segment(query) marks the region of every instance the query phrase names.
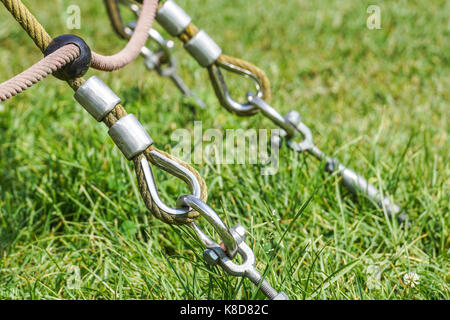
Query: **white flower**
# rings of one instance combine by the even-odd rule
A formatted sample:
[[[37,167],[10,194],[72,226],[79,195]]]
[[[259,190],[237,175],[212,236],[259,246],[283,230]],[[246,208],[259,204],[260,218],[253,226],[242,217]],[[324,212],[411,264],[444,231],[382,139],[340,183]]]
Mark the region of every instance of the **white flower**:
[[[366,268],[367,280],[367,285],[368,289],[380,289],[381,287],[381,283],[380,285],[382,274],[382,270],[381,266],[373,264],[374,265],[370,265]]]
[[[417,285],[419,284],[419,275],[415,272],[408,272],[410,273],[406,273],[403,277],[404,284],[413,288]]]

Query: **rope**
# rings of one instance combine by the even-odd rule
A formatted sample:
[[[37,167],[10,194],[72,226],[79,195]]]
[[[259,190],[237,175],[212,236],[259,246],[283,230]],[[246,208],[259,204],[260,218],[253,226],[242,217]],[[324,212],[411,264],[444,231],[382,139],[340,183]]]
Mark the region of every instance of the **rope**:
[[[13,0],[1,0],[5,7],[11,12],[13,16],[16,20],[23,28],[41,51],[43,53],[52,39],[42,26],[21,1]]]
[[[119,52],[111,56],[104,56],[92,51],[92,58],[91,67],[105,71],[113,71],[122,68],[134,60],[138,56],[148,37],[148,31],[151,27],[153,22],[158,3],[158,0],[143,0],[142,11],[137,24],[136,29],[126,46]],[[42,26],[33,15],[20,0],[1,0],[5,6],[33,40],[40,50],[44,52],[52,39]]]
[[[94,52],[92,52],[92,61],[91,66],[97,69],[105,71],[113,71],[121,68],[133,61],[140,53],[141,49],[145,44],[149,35],[148,32],[152,25],[158,4],[158,0],[145,0],[143,4],[141,13],[140,15],[134,32],[124,49],[112,56],[104,56]]]
[[[150,151],[157,150],[179,164],[185,167],[193,173],[197,178],[201,187],[201,200],[206,202],[207,194],[206,183],[197,171],[192,167],[183,161],[157,149],[151,145],[145,152],[134,159],[135,169],[137,176],[139,188],[142,196],[147,207],[154,216],[163,221],[168,223],[181,224],[190,223],[194,218],[198,216],[198,212],[192,211],[184,216],[179,216],[173,217],[162,212],[155,206],[153,201],[147,190],[147,186],[143,175],[141,171],[141,166],[136,164],[137,159],[142,159],[142,157],[146,157],[148,161],[155,165],[157,165],[150,155]],[[5,6],[33,40],[40,50],[44,52],[46,48],[52,39],[42,26],[20,0],[1,0]],[[119,104],[104,118],[103,122],[110,128],[119,119],[127,114],[124,108]],[[157,2],[156,0],[144,0],[144,7],[154,13],[147,19],[153,21],[153,17]],[[71,88],[75,91],[86,81],[81,77],[79,78],[67,81]],[[141,29],[148,25],[148,21],[141,22],[141,17],[138,23]],[[128,50],[130,46],[127,45],[124,50]],[[147,31],[151,26],[151,22],[150,25],[146,31],[147,36]]]
[[[4,101],[24,91],[39,81],[43,80],[46,77],[64,66],[68,63],[76,59],[80,54],[80,50],[78,46],[71,44],[69,44],[57,50],[16,76],[0,84],[0,101]]]

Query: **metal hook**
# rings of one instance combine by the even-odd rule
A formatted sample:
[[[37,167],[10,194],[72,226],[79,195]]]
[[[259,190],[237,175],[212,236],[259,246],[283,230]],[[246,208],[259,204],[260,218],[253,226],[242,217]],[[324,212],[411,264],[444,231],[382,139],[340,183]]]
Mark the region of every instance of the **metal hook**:
[[[325,157],[324,153],[319,149],[316,146],[313,141],[312,133],[308,126],[307,126],[301,121],[301,117],[299,113],[295,110],[291,110],[284,116],[285,120],[299,132],[303,137],[303,141],[299,142],[295,141],[292,139],[288,139],[287,143],[290,148],[298,152],[307,151],[315,156],[318,160],[323,160]]]
[[[199,198],[201,194],[201,190],[199,182],[192,172],[187,169],[176,162],[168,158],[155,150],[151,150],[150,155],[156,163],[156,165],[165,171],[185,181],[191,190],[193,196]],[[192,208],[188,207],[173,208],[165,204],[160,198],[152,171],[147,159],[143,158],[140,162],[144,175],[147,186],[153,201],[160,211],[170,215],[180,215],[185,214],[192,210]]]
[[[219,66],[229,71],[245,77],[248,77],[254,81],[257,92],[256,97],[262,98],[264,94],[260,80],[251,72],[247,70],[231,64],[217,61],[216,64],[218,65],[213,65],[209,68],[211,76],[211,80],[214,84],[214,88],[215,87],[219,89],[217,93],[219,99],[224,107],[229,111],[238,115],[247,116],[255,114],[258,110],[258,108],[249,102],[245,103],[240,103],[234,100],[231,96],[229,92],[224,78],[221,72]]]

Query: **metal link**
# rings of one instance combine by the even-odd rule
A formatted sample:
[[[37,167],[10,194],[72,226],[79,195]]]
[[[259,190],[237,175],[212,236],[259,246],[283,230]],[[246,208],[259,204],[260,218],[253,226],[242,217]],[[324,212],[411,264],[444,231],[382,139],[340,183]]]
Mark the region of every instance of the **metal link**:
[[[207,67],[211,65],[219,58],[222,53],[222,50],[206,32],[201,30],[191,38],[184,46],[184,47],[199,64],[203,67]]]
[[[130,160],[147,149],[153,142],[153,141],[144,128],[134,115],[128,114],[117,121],[111,126],[108,132],[110,136],[115,143],[122,152],[127,159]]]
[[[263,114],[265,116],[269,119],[274,123],[283,129],[288,137],[296,137],[299,133],[294,126],[290,123],[279,113],[272,107],[262,99],[258,97],[251,93],[248,93],[247,96],[249,103],[257,107]]]
[[[177,202],[177,206],[182,207],[190,207],[197,211],[203,217],[212,225],[223,241],[226,248],[226,253],[230,258],[234,258],[237,252],[237,247],[238,243],[226,226],[213,209],[212,209],[205,203],[198,198],[190,195],[183,195],[178,198]],[[242,241],[242,237],[238,239]]]
[[[74,95],[75,100],[81,104],[98,122],[102,121],[107,114],[121,101],[119,97],[101,80],[97,76],[92,76],[80,86],[77,90]]]
[[[167,32],[173,36],[177,36],[182,33],[191,22],[191,18],[182,8],[177,5],[174,1],[168,0],[163,5],[157,12],[156,17],[155,17],[158,22]]]

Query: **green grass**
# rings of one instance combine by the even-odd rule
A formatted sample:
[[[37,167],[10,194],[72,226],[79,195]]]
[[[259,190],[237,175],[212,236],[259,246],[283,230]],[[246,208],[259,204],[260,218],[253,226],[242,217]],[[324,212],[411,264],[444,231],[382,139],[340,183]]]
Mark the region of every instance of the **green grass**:
[[[280,154],[280,169],[275,176],[261,176],[259,165],[196,165],[209,186],[208,204],[230,225],[240,223],[249,230],[248,242],[255,251],[258,270],[266,271],[266,279],[276,288],[284,291],[293,299],[449,299],[449,128],[450,74],[449,69],[450,3],[446,1],[255,1],[177,0],[194,18],[196,25],[208,31],[227,54],[249,60],[265,70],[271,80],[274,96],[272,105],[283,113],[295,108],[311,128],[317,145],[388,192],[409,214],[411,224],[403,228],[366,200],[355,198],[339,186],[335,177],[326,176],[313,158],[283,147]],[[105,126],[92,119],[72,98],[73,92],[65,83],[50,78],[3,104],[0,110],[0,298],[7,299],[238,299],[263,298],[249,281],[232,277],[203,263],[201,247],[186,227],[171,227],[153,218],[139,196],[132,164],[126,161],[109,138]],[[141,59],[122,70],[108,74],[90,70],[88,75],[98,75],[122,97],[126,110],[138,116],[160,148],[169,151],[174,144],[169,135],[177,128],[193,129],[193,121],[202,119],[204,128],[273,128],[272,124],[259,115],[249,118],[240,118],[219,107],[206,74],[176,43],[176,52],[182,76],[208,104],[207,109],[193,113],[170,81],[146,70]],[[113,33],[101,1],[42,1],[24,1],[53,36],[72,31],[65,29],[63,15],[66,7],[74,2],[82,5],[82,29],[77,31],[98,53],[114,53],[125,45]],[[0,5],[0,41],[1,81],[8,79],[42,57],[37,48],[4,8]],[[163,199],[172,204],[185,187],[174,178],[155,170]],[[366,29],[367,8],[371,3],[381,6],[381,30]],[[403,282],[403,275],[415,271],[421,278],[414,289]],[[230,89],[236,95],[242,94],[242,79],[229,78]]]

